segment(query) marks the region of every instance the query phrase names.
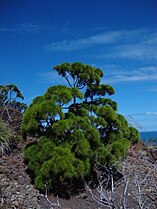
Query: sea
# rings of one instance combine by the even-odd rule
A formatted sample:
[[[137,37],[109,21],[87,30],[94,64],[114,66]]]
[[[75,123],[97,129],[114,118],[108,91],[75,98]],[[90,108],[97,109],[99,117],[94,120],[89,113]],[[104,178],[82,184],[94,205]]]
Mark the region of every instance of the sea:
[[[140,136],[142,141],[147,144],[147,143],[153,145],[157,145],[157,131],[142,131],[144,132],[140,132]]]

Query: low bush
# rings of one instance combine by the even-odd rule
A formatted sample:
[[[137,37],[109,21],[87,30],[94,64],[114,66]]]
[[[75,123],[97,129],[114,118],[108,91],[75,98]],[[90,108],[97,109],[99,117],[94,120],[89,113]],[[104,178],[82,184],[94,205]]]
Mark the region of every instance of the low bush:
[[[10,151],[10,144],[12,141],[13,139],[14,141],[14,136],[15,134],[13,130],[10,126],[10,125],[5,122],[1,119],[0,120],[0,155],[2,155]]]

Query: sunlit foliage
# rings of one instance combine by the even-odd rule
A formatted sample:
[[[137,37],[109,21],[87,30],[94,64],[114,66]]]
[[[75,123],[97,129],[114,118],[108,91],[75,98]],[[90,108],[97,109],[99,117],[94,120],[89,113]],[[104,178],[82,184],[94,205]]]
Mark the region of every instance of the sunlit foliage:
[[[61,85],[50,87],[43,96],[37,97],[33,100],[33,102],[27,109],[23,117],[22,130],[23,136],[26,137],[29,135],[39,137],[38,142],[25,148],[24,156],[29,168],[34,176],[36,186],[43,191],[45,183],[49,185],[49,188],[53,188],[57,184],[67,186],[72,185],[73,181],[88,177],[93,171],[94,164],[111,164],[116,161],[123,158],[127,155],[128,150],[131,143],[136,143],[139,139],[139,135],[136,129],[129,127],[128,123],[124,117],[117,113],[117,103],[108,98],[103,98],[107,95],[110,96],[115,93],[114,89],[108,85],[101,84],[101,77],[103,76],[103,72],[99,69],[80,63],[65,63],[55,67],[54,70],[66,80],[69,87]]]

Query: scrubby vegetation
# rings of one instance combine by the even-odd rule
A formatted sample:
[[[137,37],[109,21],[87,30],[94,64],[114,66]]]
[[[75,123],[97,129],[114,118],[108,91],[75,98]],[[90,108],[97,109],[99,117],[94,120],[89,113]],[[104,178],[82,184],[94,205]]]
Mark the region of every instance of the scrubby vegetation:
[[[24,98],[22,94],[16,85],[12,84],[7,84],[9,85],[0,85],[0,155],[10,152],[10,146],[14,144],[15,146],[16,142],[20,139],[19,133],[21,124],[22,117],[22,113],[26,108],[27,106],[19,100],[21,99],[23,100]]]
[[[117,103],[106,97],[115,94],[114,90],[110,85],[101,84],[101,79],[103,76],[103,72],[99,69],[80,63],[65,63],[55,67],[54,70],[67,81],[68,86],[59,85],[50,87],[44,95],[35,98],[24,114],[22,125],[22,133],[25,138],[28,136],[34,136],[38,137],[37,142],[27,146],[24,152],[24,156],[33,177],[36,185],[40,190],[44,190],[46,185],[48,185],[50,189],[56,189],[61,190],[68,189],[73,190],[74,182],[77,183],[86,178],[93,175],[95,164],[104,164],[109,165],[118,160],[122,159],[127,155],[130,144],[138,142],[139,138],[138,132],[135,128],[129,127],[128,123],[124,117],[117,113]]]
[[[20,100],[22,99],[23,101],[24,97],[16,85],[12,84],[7,84],[9,85],[0,85],[0,106],[2,107],[6,107],[4,106],[10,107],[21,112],[25,111],[25,110],[27,106],[26,104],[21,102]]]
[[[1,119],[0,120],[0,155],[2,155],[10,150],[10,149],[9,145],[11,140],[12,140],[13,136],[12,130],[8,124],[6,123]]]

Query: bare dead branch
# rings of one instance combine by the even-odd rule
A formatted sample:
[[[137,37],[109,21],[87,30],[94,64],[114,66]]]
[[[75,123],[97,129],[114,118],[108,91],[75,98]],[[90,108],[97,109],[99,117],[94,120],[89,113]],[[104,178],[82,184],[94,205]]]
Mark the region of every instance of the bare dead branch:
[[[111,172],[106,172],[104,176],[107,175],[106,178],[98,178],[98,184],[96,190],[92,191],[89,184],[88,186],[86,182],[86,189],[89,193],[94,201],[105,208],[117,209],[121,208],[122,209],[126,209],[134,207],[140,209],[156,209],[157,207],[156,202],[155,204],[155,199],[157,195],[157,183],[156,185],[157,179],[157,163],[151,163],[145,158],[138,158],[135,160],[134,158],[134,163],[129,159],[126,160],[120,163],[122,168],[123,169],[119,170],[123,176],[124,177],[117,181],[119,182],[118,185],[114,178],[115,171],[113,166],[109,167],[105,165],[105,170]],[[108,182],[110,178],[110,188],[108,188]],[[131,199],[133,206],[129,204]],[[112,173],[111,171],[112,168]]]
[[[48,195],[48,188],[46,183],[45,186],[45,195],[44,196],[49,204],[52,206],[52,208],[53,209],[53,207],[56,207],[60,209],[62,209],[61,205],[60,204],[58,196],[57,197],[56,203],[53,203],[49,200]]]

